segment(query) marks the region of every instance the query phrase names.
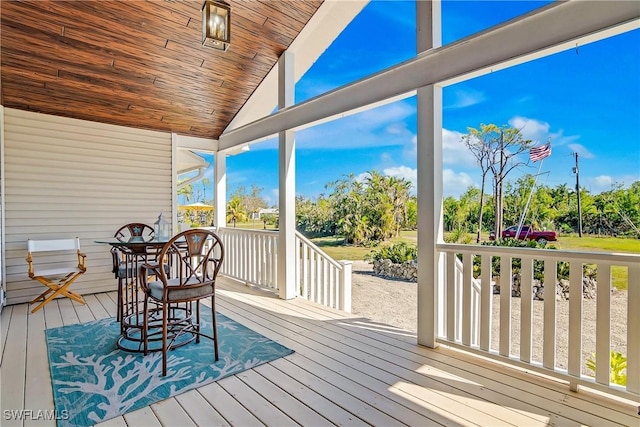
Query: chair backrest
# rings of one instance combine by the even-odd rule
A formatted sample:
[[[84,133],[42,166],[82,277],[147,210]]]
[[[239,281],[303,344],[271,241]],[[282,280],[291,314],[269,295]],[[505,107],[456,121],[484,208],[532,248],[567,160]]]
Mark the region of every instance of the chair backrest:
[[[142,223],[130,223],[125,225],[118,229],[114,235],[115,238],[122,241],[127,241],[133,238],[140,237],[145,238],[149,237],[153,237],[154,233],[154,228],[146,224]]]
[[[190,229],[177,234],[164,245],[158,256],[160,279],[165,283],[172,280],[172,286],[193,287],[210,285],[214,283],[224,259],[224,248],[221,238],[211,230],[197,229]]]
[[[77,238],[65,239],[57,239],[39,240],[35,240],[29,239],[27,243],[28,252],[32,253],[35,252],[48,252],[53,251],[76,250],[80,250],[80,240],[76,237]]]

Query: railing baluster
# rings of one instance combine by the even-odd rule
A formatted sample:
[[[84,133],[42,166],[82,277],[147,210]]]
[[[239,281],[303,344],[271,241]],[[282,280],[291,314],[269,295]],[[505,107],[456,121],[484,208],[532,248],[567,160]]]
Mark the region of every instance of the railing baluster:
[[[473,273],[473,265],[472,254],[466,252],[463,256],[463,269],[462,292],[462,344],[469,346],[471,343],[471,297]]]
[[[544,307],[543,330],[543,367],[550,369],[555,369],[556,363],[556,329],[557,325],[556,304],[557,268],[557,261],[553,260],[544,260]]]
[[[303,280],[301,276],[304,270],[303,267],[303,255],[302,244],[299,238],[296,235],[294,238],[294,244],[295,262],[296,266],[294,274],[295,280],[296,285],[298,289],[296,291],[298,294],[304,297],[303,291],[301,285]]]
[[[331,307],[336,308],[338,308],[338,296],[337,287],[338,281],[337,270],[334,265],[330,265],[331,273],[331,288],[332,296]]]
[[[511,337],[511,304],[512,282],[512,258],[509,256],[502,255],[500,262],[500,332],[499,351],[500,355],[507,357],[510,355]]]
[[[309,276],[308,278],[309,270],[309,251],[307,245],[303,245],[303,252],[302,257],[303,261],[302,266],[302,285],[303,293],[304,297],[308,299],[308,290]],[[302,245],[302,242],[299,243]]]
[[[640,394],[640,265],[636,264],[628,267],[627,316],[627,390],[632,393]]]
[[[581,377],[581,372],[582,358],[581,354],[582,350],[582,320],[583,302],[582,298],[583,274],[583,265],[581,261],[571,261],[569,278],[570,282],[569,295],[569,316],[568,339],[568,372],[570,376]],[[570,379],[570,390],[577,391],[578,383]]]
[[[350,313],[352,309],[351,303],[352,287],[352,262],[344,260],[340,262],[343,268],[341,272],[339,272],[340,276],[340,287],[341,291],[340,304],[340,309]]]
[[[256,251],[257,253],[256,240],[257,236],[253,234],[248,236],[249,240],[249,255],[250,253],[249,264],[250,268],[249,275],[251,282],[256,283]]]
[[[527,362],[531,362],[532,342],[532,318],[533,320],[532,301],[533,259],[528,257],[522,257],[521,262],[521,293],[520,302],[521,306],[520,343],[520,360]]]
[[[328,280],[328,268],[327,264],[326,259],[322,258],[321,260],[322,264],[322,272],[323,270],[322,279],[322,284],[325,286],[322,286],[323,292],[322,304],[327,305],[329,301],[328,296],[328,287],[326,284]]]
[[[447,324],[446,331],[447,339],[451,341],[456,341],[456,321],[455,296],[456,292],[455,288],[456,280],[456,275],[455,264],[457,259],[455,253],[447,253],[447,261],[446,266],[447,270],[446,277],[446,302],[445,307],[446,311],[445,316]]]
[[[278,279],[277,275],[278,267],[279,260],[277,252],[277,237],[273,234],[270,238],[270,245],[269,245],[271,257],[274,261],[271,264],[270,286],[277,290],[278,288]]]
[[[258,274],[257,281],[259,284],[266,285],[266,246],[265,241],[266,239],[264,235],[259,235],[258,246],[259,268]]]
[[[488,254],[483,254],[481,257],[481,272],[480,323],[480,348],[485,351],[489,351],[491,339],[492,307],[492,257]]]
[[[266,281],[265,279],[266,277],[266,248],[265,241],[266,237],[263,235],[259,235],[257,244],[258,256],[258,272],[256,281],[260,284],[264,286]]]
[[[611,268],[610,264],[600,263],[597,267],[597,276],[596,339],[596,369],[595,378],[598,383],[609,385],[610,381],[610,357],[611,345],[610,337],[611,333],[610,328],[611,320],[610,312],[611,290]]]
[[[247,235],[242,233],[241,238],[241,250],[242,256],[240,257],[241,261],[241,273],[243,277],[248,278],[247,259],[246,255],[248,251],[247,248]]]

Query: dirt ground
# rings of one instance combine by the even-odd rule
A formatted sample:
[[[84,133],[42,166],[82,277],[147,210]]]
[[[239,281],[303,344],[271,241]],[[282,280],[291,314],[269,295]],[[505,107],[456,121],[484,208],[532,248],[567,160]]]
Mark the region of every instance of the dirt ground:
[[[406,281],[385,279],[374,275],[370,264],[364,261],[354,261],[352,280],[352,312],[357,315],[415,332],[417,321],[417,287],[416,283]],[[616,292],[611,295],[611,343],[613,349],[626,355],[626,326],[627,292]],[[592,371],[585,368],[585,362],[595,351],[596,300],[583,299],[583,306],[583,373],[593,375]],[[557,367],[566,368],[568,355],[567,346],[569,301],[557,301],[556,352]],[[533,301],[533,360],[542,361],[543,307],[543,301]],[[512,298],[512,355],[519,355],[520,313],[520,298]],[[494,295],[493,310],[492,348],[497,350],[499,334],[499,295]]]

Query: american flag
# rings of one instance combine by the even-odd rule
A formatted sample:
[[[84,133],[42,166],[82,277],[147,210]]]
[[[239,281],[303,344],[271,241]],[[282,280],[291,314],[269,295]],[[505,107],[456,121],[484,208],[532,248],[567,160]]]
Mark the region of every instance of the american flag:
[[[551,141],[541,146],[535,147],[530,149],[530,161],[536,162],[545,158],[551,155]]]

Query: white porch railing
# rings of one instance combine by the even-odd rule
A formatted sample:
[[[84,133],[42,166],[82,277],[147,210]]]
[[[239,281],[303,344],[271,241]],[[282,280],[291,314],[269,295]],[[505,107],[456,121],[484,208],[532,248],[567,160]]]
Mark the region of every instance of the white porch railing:
[[[232,228],[219,228],[217,232],[223,241],[225,249],[225,259],[220,273],[246,283],[277,291],[278,287],[277,272],[277,243],[278,233],[273,231],[252,230]]]
[[[439,341],[506,362],[568,381],[572,390],[582,385],[636,400],[640,394],[640,256],[632,254],[612,254],[521,248],[448,244],[438,244],[438,250],[444,254],[445,279],[439,291]],[[595,348],[590,350],[595,352],[596,369],[595,376],[586,375],[583,339],[583,328],[587,321],[583,315],[583,298],[574,298],[583,293],[583,264],[594,264],[597,268],[596,320],[589,320],[595,323]],[[610,352],[616,348],[611,344],[612,328],[623,324],[627,326],[626,341],[622,346],[622,352],[627,358],[627,387],[610,383]],[[615,265],[628,270],[626,317],[611,319],[611,270]],[[557,314],[556,287],[558,262],[567,262],[569,266],[569,285],[568,318],[560,324]],[[533,286],[534,260],[544,261],[544,284],[553,282],[554,286],[544,286],[544,301],[533,303]],[[500,293],[497,307],[493,307],[492,259],[495,255],[500,257]],[[521,259],[521,298],[513,298],[511,292],[513,259]],[[537,348],[541,347],[541,361],[533,355],[534,332],[542,329],[541,342],[534,342]],[[568,339],[566,343],[557,343],[556,334],[559,327],[568,328]],[[480,281],[473,279],[473,256],[480,256]],[[567,361],[557,361],[558,345],[566,345]],[[519,319],[513,319],[512,304],[519,304]],[[519,329],[519,340],[513,337],[514,328]],[[462,265],[457,257],[462,255]]]
[[[351,261],[335,261],[300,233],[296,231],[296,252],[298,259],[296,265],[296,283],[298,284],[299,296],[319,304],[342,310],[351,313],[351,283],[352,265]]]
[[[351,311],[351,261],[335,261],[296,230],[296,287],[298,296],[323,305],[349,312]],[[277,262],[277,244],[278,232],[270,231],[228,228],[224,227],[217,230],[225,245],[225,259],[220,273],[246,283],[274,291],[278,291]]]

